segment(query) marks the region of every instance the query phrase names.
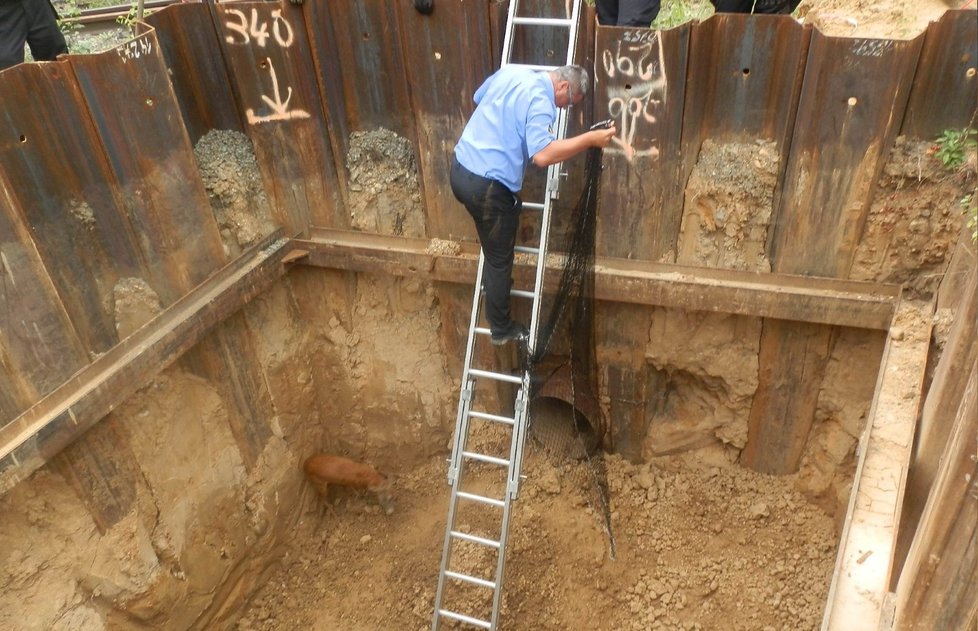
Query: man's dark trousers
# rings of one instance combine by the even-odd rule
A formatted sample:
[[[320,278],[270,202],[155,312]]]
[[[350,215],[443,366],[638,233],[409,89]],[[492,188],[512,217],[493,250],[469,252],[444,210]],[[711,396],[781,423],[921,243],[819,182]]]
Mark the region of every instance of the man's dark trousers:
[[[0,70],[24,62],[24,43],[29,44],[33,58],[38,61],[52,61],[59,55],[68,51],[65,39],[57,24],[57,14],[49,0],[0,0]]]
[[[485,291],[486,318],[493,332],[504,332],[510,328],[510,293],[515,244],[522,202],[518,196],[499,182],[473,173],[453,159],[450,181],[454,195],[465,207],[474,220],[484,255],[483,284]]]
[[[660,0],[596,0],[596,9],[599,24],[610,26],[630,26],[648,28],[658,15],[660,10]]]

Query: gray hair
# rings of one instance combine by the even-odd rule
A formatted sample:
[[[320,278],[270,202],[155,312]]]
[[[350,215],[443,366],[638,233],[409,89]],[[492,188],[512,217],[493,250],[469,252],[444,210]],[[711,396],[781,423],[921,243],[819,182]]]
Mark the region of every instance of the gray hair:
[[[558,81],[568,81],[570,85],[571,97],[573,98],[579,95],[582,97],[586,96],[589,90],[590,80],[587,70],[578,65],[567,65],[556,68],[553,72]]]

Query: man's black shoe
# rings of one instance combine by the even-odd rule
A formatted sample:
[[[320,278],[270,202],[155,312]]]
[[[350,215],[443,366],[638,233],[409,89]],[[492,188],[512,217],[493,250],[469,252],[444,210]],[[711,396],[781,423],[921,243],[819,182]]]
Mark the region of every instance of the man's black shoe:
[[[500,332],[492,332],[491,337],[491,343],[496,346],[501,346],[512,340],[517,340],[525,343],[529,336],[529,332],[526,327],[514,321],[511,321],[508,328]]]

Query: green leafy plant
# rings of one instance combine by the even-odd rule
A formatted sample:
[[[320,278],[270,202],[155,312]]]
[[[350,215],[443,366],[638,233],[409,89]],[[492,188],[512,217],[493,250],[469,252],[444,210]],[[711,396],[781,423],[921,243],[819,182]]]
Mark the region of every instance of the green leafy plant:
[[[934,155],[939,159],[943,166],[949,170],[956,170],[964,164],[968,149],[976,147],[978,132],[970,127],[958,130],[954,129],[945,130],[937,139],[937,147]]]
[[[959,202],[963,209],[963,213],[966,219],[966,224],[971,236],[972,242],[978,242],[978,194],[973,192],[962,198]]]
[[[80,30],[81,27],[77,19],[81,15],[81,11],[75,2],[71,2],[62,6],[58,9],[59,17],[57,21],[59,29],[66,38],[69,38]]]
[[[652,28],[666,30],[693,20],[703,20],[712,15],[714,11],[712,5],[706,0],[662,0],[660,11],[656,19],[652,24]]]
[[[138,12],[138,8],[137,4],[134,0],[130,5],[126,15],[121,15],[116,18],[117,23],[123,26],[131,28],[133,23],[137,18]]]

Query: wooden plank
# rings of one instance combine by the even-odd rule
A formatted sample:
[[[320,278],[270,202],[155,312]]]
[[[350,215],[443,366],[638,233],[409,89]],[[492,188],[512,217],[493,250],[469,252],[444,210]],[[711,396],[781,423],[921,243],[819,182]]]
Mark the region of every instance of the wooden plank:
[[[146,17],[146,22],[156,29],[156,33],[191,142],[195,144],[205,134],[212,129],[245,131],[232,88],[232,83],[225,66],[220,44],[206,3],[176,3]]]
[[[289,250],[289,242],[276,233],[215,274],[125,340],[81,370],[0,430],[0,493],[4,492],[26,477],[94,424],[209,333],[210,329],[283,276],[282,258]]]
[[[88,359],[85,347],[77,335],[21,218],[22,214],[8,194],[14,187],[0,170],[0,362],[4,375],[0,382],[0,426],[11,420],[87,363]]]
[[[252,140],[266,193],[276,218],[291,235],[306,230],[310,224],[349,226],[349,219],[340,200],[335,158],[330,143],[308,37],[306,19],[324,3],[310,3],[304,6],[260,2],[209,4],[223,55],[246,132]]]
[[[924,139],[934,139],[946,129],[959,129],[976,124],[973,117],[978,99],[978,21],[975,10],[947,10],[938,22],[928,26],[902,127],[901,134]]]
[[[782,475],[798,471],[814,418],[818,397],[834,338],[833,328],[824,325],[765,319],[762,326],[758,360],[759,365],[757,390],[754,396],[748,420],[748,438],[740,457],[741,464],[764,473]]]
[[[223,246],[202,182],[199,177],[192,149],[155,35],[150,31],[115,49],[101,54],[70,56],[69,61],[88,106],[118,188],[117,195],[124,203],[142,249],[146,266],[152,277],[145,279],[158,294],[164,305],[170,305],[221,267],[224,262]]]
[[[783,184],[783,193],[771,225],[775,227],[770,236],[770,259],[776,272],[841,278],[847,276],[869,211],[873,187],[902,118],[914,66],[920,49],[923,36],[907,41],[856,39],[824,36],[816,30],[812,36],[805,77]]]
[[[690,24],[666,31],[598,27],[596,36],[595,79],[595,116],[597,120],[614,119],[618,134],[604,153],[596,244],[597,254],[612,257],[674,262],[682,210],[683,184],[680,180],[681,166],[680,147]]]
[[[6,123],[0,132],[0,169],[14,186],[9,190],[22,214],[26,228],[34,242],[74,328],[89,354],[103,353],[118,341],[113,312],[113,287],[120,278],[144,275],[144,268],[138,240],[112,185],[113,177],[82,94],[67,64],[26,64],[4,74],[5,87],[0,92],[0,107]]]
[[[953,323],[936,368],[922,410],[912,462],[908,476],[906,497],[901,520],[897,554],[897,571],[908,552],[930,491],[935,481],[952,429],[949,419],[954,417],[968,383],[970,369],[978,357],[978,290],[976,271],[972,269],[967,283],[960,294],[961,300],[955,311]]]
[[[849,631],[853,629],[879,629],[884,599],[888,592],[888,583],[916,422],[922,395],[932,326],[931,307],[904,302],[898,305],[894,323],[905,331],[902,336],[889,336],[885,347],[874,397],[859,446],[859,457],[822,625],[823,631]]]
[[[122,424],[110,415],[52,458],[51,465],[65,480],[88,510],[100,534],[104,534],[131,511],[136,499],[137,483],[142,477],[136,459],[129,446],[129,437]]]
[[[973,363],[954,421],[950,440],[941,460],[941,464],[909,556],[896,590],[896,607],[893,629],[897,631],[942,631],[950,629],[973,629],[978,613],[978,533],[978,470],[975,439],[978,429],[978,364]]]
[[[729,313],[884,330],[888,329],[898,288],[864,282],[800,277],[787,275],[710,269],[599,257],[595,264],[596,281],[595,295],[599,300],[670,307],[691,310]],[[471,285],[474,281],[478,252],[475,244],[461,244],[457,255],[429,254],[430,240],[390,237],[346,231],[315,229],[311,240],[297,240],[296,247],[309,251],[305,264],[353,271],[412,276]],[[521,263],[514,272],[518,281],[526,283],[533,268]],[[560,275],[554,267],[547,275],[548,289],[552,289]]]
[[[399,12],[401,32],[412,34],[401,39],[404,59],[414,60],[407,65],[411,104],[417,130],[417,149],[419,176],[425,203],[427,234],[431,238],[477,240],[474,225],[464,208],[452,194],[449,177],[455,144],[474,108],[472,96],[483,80],[492,73],[492,58],[489,43],[489,22],[484,0],[463,0],[440,4],[432,14],[425,16],[409,7]],[[469,44],[460,47],[459,41]]]
[[[250,472],[256,464],[268,440],[272,434],[269,423],[275,413],[249,328],[242,313],[234,313],[209,335],[188,351],[180,360],[182,365],[208,381],[214,389],[220,393],[227,407],[230,427],[246,470]]]

